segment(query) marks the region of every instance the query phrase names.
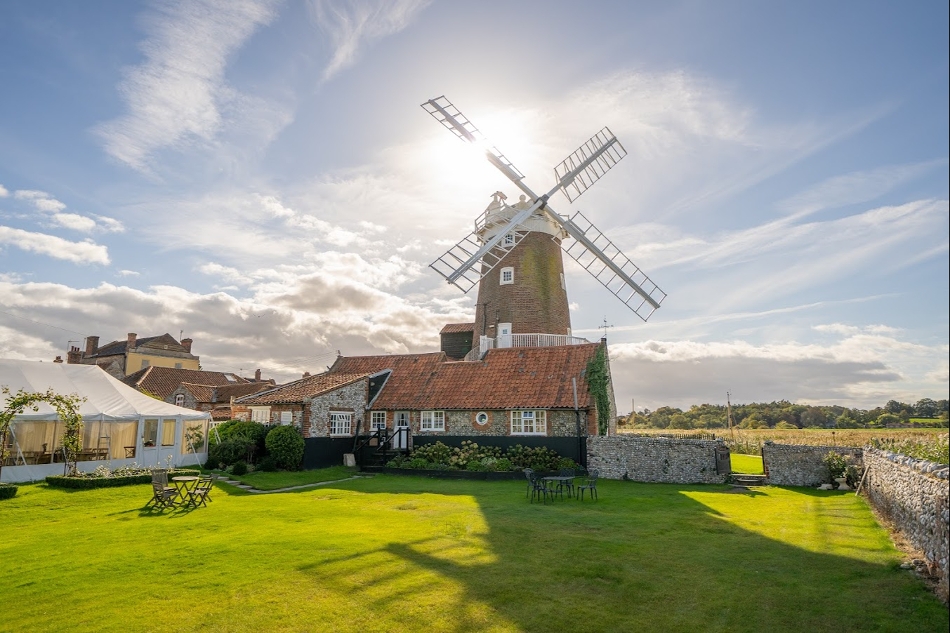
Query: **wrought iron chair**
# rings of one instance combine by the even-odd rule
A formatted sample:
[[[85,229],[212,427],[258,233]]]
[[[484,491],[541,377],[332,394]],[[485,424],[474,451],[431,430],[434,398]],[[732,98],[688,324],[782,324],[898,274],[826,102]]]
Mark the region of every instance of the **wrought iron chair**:
[[[594,469],[589,472],[586,484],[576,487],[577,491],[580,495],[579,499],[583,500],[585,491],[590,491],[591,498],[595,500],[597,499],[597,490],[596,486],[599,475],[599,470]]]
[[[543,503],[545,503],[549,495],[553,498],[554,491],[548,488],[545,481],[532,471],[530,473],[526,473],[529,483],[531,493],[530,500],[532,504],[536,497],[540,497]]]
[[[534,485],[534,473],[533,469],[529,468],[525,468],[523,471],[527,479],[526,499],[530,496]]]
[[[567,489],[569,497],[575,495],[575,488],[573,479],[576,475],[575,470],[571,468],[562,468],[559,472],[559,477],[570,477],[570,480],[562,481],[558,482],[558,490],[560,493],[563,489]]]

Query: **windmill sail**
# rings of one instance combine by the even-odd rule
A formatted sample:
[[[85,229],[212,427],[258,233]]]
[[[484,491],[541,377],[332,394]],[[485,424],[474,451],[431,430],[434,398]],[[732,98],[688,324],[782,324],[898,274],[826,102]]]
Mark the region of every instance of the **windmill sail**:
[[[524,237],[527,231],[520,225],[539,209],[576,240],[565,251],[645,322],[667,296],[601,232],[579,212],[569,219],[558,214],[546,203],[559,189],[572,203],[628,153],[606,126],[571,154],[555,168],[556,185],[546,194],[539,196],[524,183],[524,176],[504,155],[488,142],[478,129],[445,96],[424,102],[421,106],[441,124],[462,140],[484,146],[487,159],[494,165],[534,202],[531,206],[519,211],[499,231],[487,232],[479,227],[429,265],[450,283],[467,292],[501,261]],[[503,239],[508,235],[514,236],[514,241]]]

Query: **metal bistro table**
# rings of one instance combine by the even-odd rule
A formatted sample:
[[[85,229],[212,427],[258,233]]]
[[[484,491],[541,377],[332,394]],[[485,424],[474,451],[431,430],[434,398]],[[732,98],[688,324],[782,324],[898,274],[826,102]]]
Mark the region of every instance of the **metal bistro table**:
[[[189,491],[189,484],[194,485],[194,482],[198,481],[199,477],[195,476],[176,476],[171,478],[171,479],[177,490],[178,498],[184,501],[188,491]]]
[[[547,476],[542,478],[542,481],[546,482],[550,482],[552,484],[556,484],[556,486],[552,486],[550,490],[553,499],[554,492],[557,488],[562,486],[566,483],[571,482],[575,479],[575,476]]]

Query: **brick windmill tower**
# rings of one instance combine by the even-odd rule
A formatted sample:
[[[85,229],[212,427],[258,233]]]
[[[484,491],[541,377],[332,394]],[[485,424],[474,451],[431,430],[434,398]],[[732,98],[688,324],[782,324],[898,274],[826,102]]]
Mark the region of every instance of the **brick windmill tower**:
[[[578,211],[571,218],[558,214],[547,203],[559,189],[571,203],[626,155],[626,151],[607,127],[602,129],[555,168],[556,185],[542,196],[535,193],[523,182],[524,176],[502,153],[488,143],[478,129],[444,96],[422,103],[423,108],[460,139],[485,147],[485,157],[523,192],[518,203],[507,205],[504,193],[496,192],[490,205],[476,222],[474,231],[429,265],[465,293],[479,285],[472,349],[480,355],[492,347],[553,346],[573,343],[561,252],[565,252],[645,322],[667,296],[601,232]]]

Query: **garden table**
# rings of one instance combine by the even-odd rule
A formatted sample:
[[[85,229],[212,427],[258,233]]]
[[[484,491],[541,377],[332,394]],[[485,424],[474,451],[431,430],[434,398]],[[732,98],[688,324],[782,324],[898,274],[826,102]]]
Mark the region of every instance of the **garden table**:
[[[546,476],[541,479],[545,482],[551,482],[552,484],[556,484],[556,489],[561,489],[565,483],[572,483],[575,476]],[[570,491],[569,494],[570,497]]]
[[[171,480],[177,489],[178,497],[184,501],[185,498],[189,489],[189,484],[198,481],[199,477],[195,476],[176,476],[171,478]]]

